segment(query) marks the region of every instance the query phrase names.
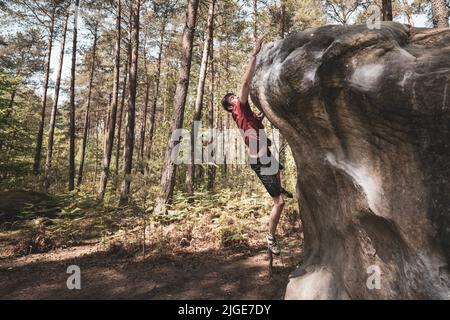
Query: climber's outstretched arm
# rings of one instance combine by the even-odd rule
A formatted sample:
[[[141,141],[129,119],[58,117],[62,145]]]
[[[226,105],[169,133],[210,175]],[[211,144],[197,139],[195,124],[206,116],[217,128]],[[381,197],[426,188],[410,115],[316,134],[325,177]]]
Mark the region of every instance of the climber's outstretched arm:
[[[256,42],[256,43],[249,63],[247,67],[246,72],[244,76],[243,83],[240,96],[240,100],[243,105],[248,101],[249,94],[250,90],[250,85],[255,71],[256,63],[256,57],[259,52],[260,52],[263,41],[263,37]]]

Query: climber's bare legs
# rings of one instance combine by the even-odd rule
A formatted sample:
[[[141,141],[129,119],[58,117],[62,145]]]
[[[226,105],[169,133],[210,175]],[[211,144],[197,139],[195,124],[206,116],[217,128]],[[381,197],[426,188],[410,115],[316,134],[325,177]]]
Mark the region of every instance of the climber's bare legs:
[[[284,196],[285,195],[281,194],[280,195],[276,197],[272,197],[274,204],[274,205],[271,212],[269,223],[269,234],[275,239],[276,231],[284,206]],[[277,175],[277,179],[281,189],[282,190],[280,170]]]
[[[283,194],[281,194],[281,195],[277,197],[273,197],[274,205],[271,212],[269,223],[269,234],[273,237],[275,237],[276,231],[284,206],[284,201]]]
[[[266,237],[268,248],[269,255],[270,259],[270,266],[272,262],[272,254],[279,255],[281,251],[278,245],[276,238],[276,231],[284,206],[284,198],[283,189],[280,182],[280,175],[279,171],[276,177],[277,180],[274,184],[273,180],[269,188],[274,194],[275,190],[271,187],[276,187],[281,191],[279,195],[275,197],[272,197],[274,204],[270,215],[269,222],[269,232]]]

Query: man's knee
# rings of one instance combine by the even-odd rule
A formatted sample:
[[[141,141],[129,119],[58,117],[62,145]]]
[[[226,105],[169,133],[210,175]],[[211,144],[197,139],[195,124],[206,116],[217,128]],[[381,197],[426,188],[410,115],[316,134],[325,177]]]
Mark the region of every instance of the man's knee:
[[[274,199],[274,204],[279,208],[283,208],[285,204],[284,200],[282,195],[281,195],[277,197],[272,198]]]

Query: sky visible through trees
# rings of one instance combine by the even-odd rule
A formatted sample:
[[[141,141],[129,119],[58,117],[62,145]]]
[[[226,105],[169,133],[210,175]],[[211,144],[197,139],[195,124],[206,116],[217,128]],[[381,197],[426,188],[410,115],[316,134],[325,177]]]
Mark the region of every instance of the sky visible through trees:
[[[80,18],[79,25],[79,30],[80,46],[84,46],[89,45],[89,37],[93,37],[86,28],[84,20]],[[414,26],[419,27],[429,27],[433,25],[428,19],[426,13],[421,13],[419,14],[413,14],[413,20]],[[69,50],[66,50],[66,55],[62,71],[62,78],[65,79],[70,75],[70,59],[67,58],[71,56]],[[56,67],[52,67],[57,65],[58,61],[58,56],[54,53],[51,58],[52,72],[51,78],[53,82],[56,77]],[[13,33],[13,32],[22,30],[23,29],[19,26],[8,29],[3,29],[2,34]],[[149,48],[149,54],[153,56],[157,55],[157,48]],[[406,17],[402,16],[403,17],[396,17],[395,21],[406,23],[407,21]],[[54,48],[54,52],[59,52],[60,48],[60,43],[56,42]],[[67,93],[63,92],[62,99],[68,99]],[[409,3],[413,3],[415,0],[407,0]],[[250,11],[247,19],[251,19]]]

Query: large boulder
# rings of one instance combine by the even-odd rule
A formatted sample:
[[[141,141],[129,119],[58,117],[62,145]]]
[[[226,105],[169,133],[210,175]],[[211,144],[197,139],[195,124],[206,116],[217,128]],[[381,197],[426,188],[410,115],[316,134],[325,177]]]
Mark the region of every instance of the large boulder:
[[[258,58],[256,73],[252,85],[252,99],[286,138],[293,152],[298,172],[297,190],[305,238],[305,255],[302,265],[292,274],[286,293],[286,299],[394,299],[450,299],[450,30],[417,29],[397,23],[382,23],[381,28],[371,30],[364,25],[352,26],[327,26],[294,34],[285,39],[265,45]]]

